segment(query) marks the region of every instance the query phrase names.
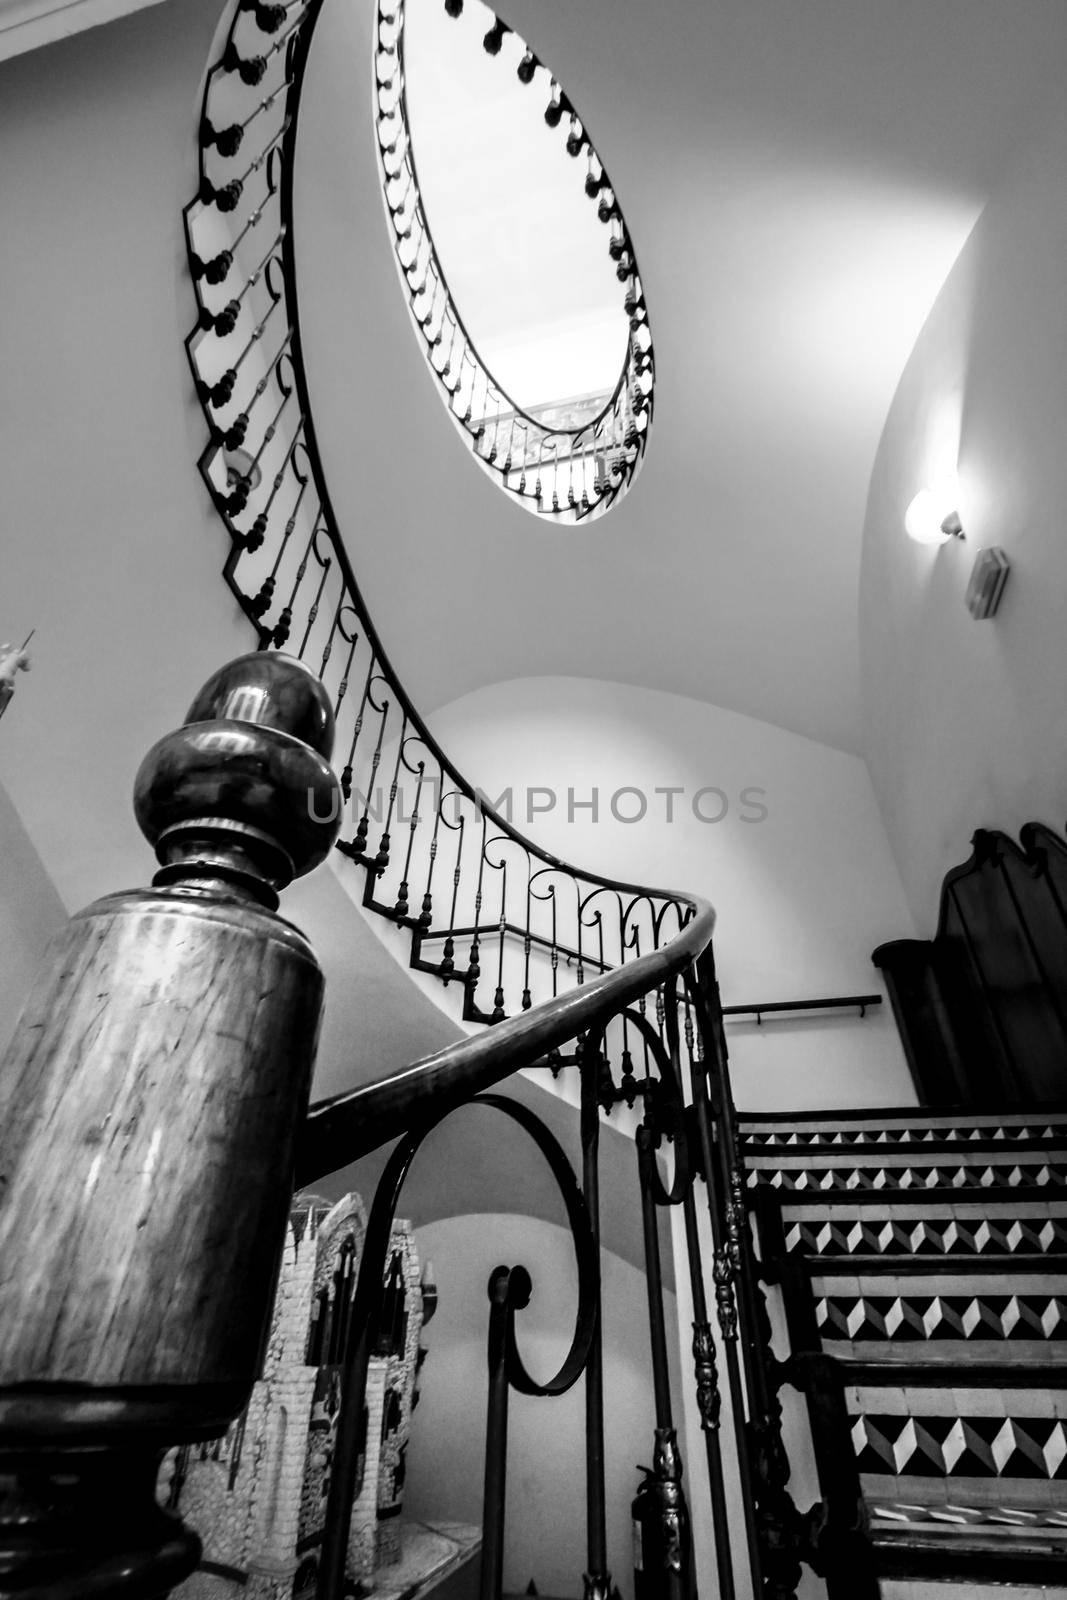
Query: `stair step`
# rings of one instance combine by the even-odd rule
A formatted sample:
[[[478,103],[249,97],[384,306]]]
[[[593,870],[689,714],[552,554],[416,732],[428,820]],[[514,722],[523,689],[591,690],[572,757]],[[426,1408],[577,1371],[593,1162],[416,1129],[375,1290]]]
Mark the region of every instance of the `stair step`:
[[[1067,1587],[1035,1585],[1026,1581],[1008,1584],[995,1581],[986,1583],[979,1579],[962,1580],[927,1578],[883,1578],[880,1583],[881,1600],[1067,1600]]]
[[[962,1600],[987,1594],[1010,1600],[1066,1596],[1065,1578],[1067,1554],[1067,1515],[1063,1510],[972,1502],[961,1498],[922,1501],[918,1498],[868,1502],[869,1531],[877,1565],[883,1573],[880,1584],[883,1600]]]
[[[823,1193],[785,1188],[772,1190],[769,1185],[754,1185],[749,1190],[751,1204],[757,1204],[756,1195],[765,1192],[782,1206],[812,1205],[839,1211],[855,1206],[877,1208],[902,1215],[933,1213],[940,1207],[947,1207],[954,1211],[969,1208],[1007,1217],[1016,1214],[1022,1206],[1036,1213],[1050,1206],[1052,1215],[1067,1214],[1067,1192],[1049,1188],[1042,1191],[1036,1185],[1023,1188],[999,1186],[961,1192],[943,1189],[912,1188],[828,1190]]]
[[[748,1159],[748,1182],[751,1188],[762,1185],[791,1190],[869,1190],[1006,1189],[1030,1187],[1067,1190],[1067,1156],[1052,1156],[1047,1149],[1006,1150],[993,1159],[985,1152],[959,1151],[946,1158],[943,1153],[911,1150],[890,1152],[868,1160],[849,1152],[824,1153],[816,1159],[810,1152],[762,1153]]]
[[[776,1209],[768,1219],[760,1218],[760,1247],[779,1253],[819,1258],[830,1256],[905,1258],[1048,1257],[1058,1260],[1067,1254],[1067,1199],[1047,1199],[1032,1190],[1006,1197],[959,1198],[927,1194],[856,1194],[817,1199],[801,1191],[785,1190],[766,1195]],[[776,1244],[770,1229],[781,1211],[780,1241]]]
[[[1053,1138],[1035,1136],[1029,1127],[1008,1138],[990,1136],[959,1139],[930,1130],[921,1138],[892,1140],[858,1137],[837,1138],[815,1134],[802,1140],[778,1141],[746,1140],[744,1144],[746,1166],[750,1169],[763,1165],[785,1164],[788,1158],[817,1165],[835,1158],[865,1165],[905,1163],[927,1157],[951,1164],[993,1157],[1001,1164],[1013,1162],[1022,1156],[1064,1159],[1067,1155],[1067,1125]]]
[[[906,1364],[925,1361],[936,1364],[991,1365],[1007,1360],[1042,1367],[1067,1360],[1067,1270],[1021,1271],[1001,1268],[952,1273],[947,1283],[930,1271],[916,1272],[901,1266],[892,1272],[844,1273],[812,1263],[808,1267],[815,1322],[823,1351],[845,1360],[870,1363]]]
[[[838,1413],[829,1460],[852,1440],[882,1595],[891,1600],[972,1600],[984,1595],[1067,1600],[1067,1107],[1046,1107],[984,1113],[915,1107],[741,1117],[743,1148],[760,1252],[769,1265],[780,1259],[793,1349],[817,1347],[837,1361],[846,1410]]]
[[[978,1579],[963,1580],[927,1578],[883,1578],[880,1583],[881,1600],[1067,1600],[1067,1587],[1035,1585],[1025,1581],[1008,1585],[994,1581],[986,1583]]]
[[[838,1109],[799,1113],[739,1113],[739,1132],[747,1150],[759,1146],[805,1146],[812,1143],[847,1145],[856,1142],[877,1144],[1024,1140],[1067,1141],[1067,1108],[1050,1105],[1007,1112],[1000,1110],[983,1113],[966,1108],[926,1108],[914,1107]]]
[[[949,1499],[970,1505],[1008,1505],[1062,1512],[1067,1535],[1067,1389],[1061,1376],[1058,1386],[1010,1387],[1011,1369],[1002,1367],[985,1382],[973,1385],[963,1373],[944,1374],[942,1383],[928,1366],[910,1382],[880,1370],[875,1381],[845,1383],[845,1405],[851,1421],[852,1442],[867,1498],[874,1501],[898,1499],[936,1503]]]

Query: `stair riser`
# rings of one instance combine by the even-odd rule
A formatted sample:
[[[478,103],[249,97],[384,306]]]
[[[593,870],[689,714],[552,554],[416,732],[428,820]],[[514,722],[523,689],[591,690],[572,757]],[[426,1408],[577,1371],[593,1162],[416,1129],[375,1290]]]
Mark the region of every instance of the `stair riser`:
[[[788,1220],[784,1232],[786,1253],[811,1257],[869,1255],[893,1256],[905,1260],[919,1253],[933,1258],[948,1255],[973,1259],[989,1256],[1010,1257],[1016,1253],[1067,1260],[1067,1219],[1029,1218],[1006,1220],[1003,1225],[952,1218],[903,1223],[884,1218],[836,1220],[825,1218]]]
[[[985,1160],[941,1165],[935,1160],[858,1167],[845,1158],[828,1164],[812,1165],[801,1156],[782,1162],[749,1166],[748,1187],[767,1186],[777,1190],[808,1191],[848,1191],[857,1189],[878,1191],[919,1190],[931,1192],[1003,1189],[1040,1189],[1067,1192],[1067,1165],[1039,1159],[992,1165]]]

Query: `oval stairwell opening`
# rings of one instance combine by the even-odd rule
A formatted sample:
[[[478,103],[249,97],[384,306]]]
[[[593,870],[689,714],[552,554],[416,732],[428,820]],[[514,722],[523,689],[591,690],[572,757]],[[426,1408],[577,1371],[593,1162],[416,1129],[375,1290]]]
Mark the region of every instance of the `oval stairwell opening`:
[[[398,269],[415,329],[438,392],[474,456],[505,492],[536,514],[565,523],[589,522],[625,494],[641,463],[652,413],[655,364],[648,315],[633,243],[614,187],[571,98],[533,49],[481,0],[378,0],[375,27],[375,117],[382,191]]]

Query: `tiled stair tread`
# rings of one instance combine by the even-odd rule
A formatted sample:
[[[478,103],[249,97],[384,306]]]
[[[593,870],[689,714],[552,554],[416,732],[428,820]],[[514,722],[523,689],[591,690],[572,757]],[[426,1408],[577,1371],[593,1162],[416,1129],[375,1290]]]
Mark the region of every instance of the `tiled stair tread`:
[[[957,1381],[936,1387],[919,1386],[879,1368],[876,1377],[845,1385],[845,1401],[850,1420],[851,1443],[866,1487],[869,1476],[897,1485],[891,1498],[925,1498],[910,1487],[917,1480],[942,1481],[946,1499],[968,1503],[982,1485],[1023,1485],[1017,1504],[1067,1508],[1067,1389],[1042,1387],[1006,1389],[989,1383],[966,1389],[959,1368],[952,1376]],[[986,1494],[976,1503],[989,1503]]]
[[[809,1193],[867,1191],[895,1194],[899,1191],[931,1193],[948,1189],[961,1192],[993,1190],[1067,1190],[1067,1162],[1046,1160],[991,1163],[984,1159],[977,1163],[955,1162],[950,1165],[931,1160],[929,1164],[915,1161],[900,1165],[857,1166],[853,1163],[811,1165],[802,1160],[791,1166],[779,1161],[770,1166],[750,1168],[747,1177],[749,1189],[765,1186],[778,1190],[802,1190]]]
[[[806,1263],[813,1292],[820,1297],[865,1293],[873,1295],[928,1296],[939,1293],[949,1296],[997,1294],[1003,1296],[1058,1295],[1067,1290],[1067,1265],[1039,1256],[1011,1255],[999,1260],[941,1262],[935,1258],[919,1257],[905,1263],[886,1261],[884,1257],[857,1256],[823,1260],[815,1258]],[[940,1284],[947,1274],[951,1280],[942,1291]]]
[[[1067,1160],[1067,1139],[1044,1141],[1020,1140],[1014,1141],[994,1140],[968,1143],[930,1142],[890,1145],[854,1143],[846,1146],[825,1143],[778,1147],[748,1146],[743,1150],[747,1172],[811,1167],[819,1169],[849,1168],[895,1170],[902,1167],[934,1166],[947,1169],[980,1166],[1043,1165],[1062,1166]]]
[[[949,1512],[969,1515],[973,1524],[995,1529],[1014,1525],[1040,1529],[1044,1535],[1067,1538],[1067,1497],[1061,1483],[1030,1479],[959,1479],[862,1473],[859,1480],[869,1517],[880,1526],[891,1526],[887,1508],[894,1509],[893,1526],[907,1526],[902,1510],[913,1520],[912,1526],[938,1514],[938,1520],[950,1527]]]
[[[962,1368],[965,1376],[968,1368],[989,1369],[1004,1361],[1006,1351],[1021,1364],[1034,1369],[1034,1381],[1048,1382],[1048,1367],[1067,1374],[1064,1362],[1065,1347],[1062,1342],[983,1340],[970,1341],[957,1339],[897,1341],[874,1338],[851,1339],[822,1335],[821,1350],[847,1365],[868,1368],[877,1364],[896,1371],[918,1365]]]
[[[987,1583],[980,1579],[944,1580],[933,1578],[881,1578],[880,1583],[881,1600],[1067,1600],[1067,1587],[1036,1585],[1025,1582],[1012,1584],[1008,1587],[995,1581]]]
[[[921,1206],[924,1214],[932,1217],[962,1215],[978,1220],[988,1216],[1010,1221],[1024,1208],[1027,1215],[1055,1216],[1067,1220],[1067,1197],[1060,1191],[1043,1191],[1031,1186],[1021,1191],[1017,1188],[984,1189],[979,1193],[954,1192],[950,1194],[936,1190],[880,1190],[828,1191],[825,1195],[789,1189],[775,1190],[775,1198],[795,1216],[808,1206],[812,1216],[834,1216],[854,1205],[867,1209],[880,1204],[890,1213],[899,1207],[903,1216]]]
[[[810,1259],[834,1258],[850,1260],[891,1259],[895,1262],[955,1258],[969,1262],[1027,1257],[1039,1254],[1059,1262],[1067,1252],[1067,1217],[1028,1216],[1010,1219],[968,1219],[953,1217],[888,1218],[877,1215],[870,1217],[789,1217],[784,1230],[785,1251]]]
[[[477,1553],[481,1543],[481,1529],[472,1525],[448,1523],[423,1524],[405,1521],[401,1525],[401,1557],[398,1563],[376,1568],[371,1596],[373,1600],[415,1600],[429,1593],[439,1583]]]
[[[877,1567],[882,1573],[879,1583],[882,1600],[976,1600],[980,1597],[1004,1596],[1004,1600],[1052,1600],[1067,1596],[1067,1523],[1056,1512],[1043,1508],[1009,1510],[958,1500],[933,1507],[897,1501],[869,1504],[869,1530]]]
[[[1054,1359],[1057,1345],[1062,1359],[1067,1359],[1067,1274],[1050,1275],[1044,1284],[1031,1273],[1020,1275],[997,1271],[980,1278],[973,1274],[950,1279],[920,1279],[911,1274],[849,1276],[835,1279],[815,1270],[809,1277],[817,1324],[825,1340],[924,1346],[947,1344],[966,1350],[985,1343],[993,1350],[1003,1347],[1002,1358],[1018,1364],[1031,1346],[1041,1359]]]
[[[738,1129],[745,1153],[770,1153],[824,1148],[846,1151],[856,1148],[874,1148],[885,1152],[941,1146],[962,1150],[996,1144],[1011,1147],[1032,1145],[1043,1147],[1067,1144],[1067,1116],[1061,1120],[1034,1119],[949,1122],[932,1120],[915,1121],[865,1122],[842,1128],[841,1124],[788,1125]]]
[[[1034,1277],[1047,1288],[1067,1281],[1067,1262],[1047,1254],[1024,1253],[1006,1254],[991,1251],[980,1256],[875,1256],[868,1254],[825,1256],[803,1256],[800,1263],[829,1286],[861,1280],[876,1289],[879,1283],[896,1283],[905,1273],[912,1279],[923,1271],[935,1283],[947,1282],[945,1293],[957,1294],[957,1279],[967,1283],[970,1278],[995,1278],[1014,1287],[1016,1272]],[[839,1270],[842,1277],[835,1281],[830,1275]]]
[[[749,1190],[760,1243],[802,1262],[806,1276],[782,1279],[795,1289],[807,1281],[820,1348],[840,1363],[844,1395],[883,1596],[891,1600],[972,1600],[982,1595],[1067,1597],[1067,1109],[1044,1107],[986,1114],[905,1108],[741,1118]]]
[[[965,1373],[958,1385],[924,1384],[919,1378],[902,1382],[897,1374],[887,1374],[884,1382],[866,1380],[861,1384],[846,1384],[846,1400],[850,1414],[877,1413],[883,1415],[1009,1418],[1047,1417],[1067,1420],[1067,1386],[1058,1384],[1037,1390],[1029,1386],[1009,1387],[1012,1368],[1002,1363],[998,1371],[1008,1381],[994,1391],[985,1383],[968,1383]]]
[[[739,1109],[737,1115],[742,1133],[778,1128],[786,1131],[796,1128],[826,1127],[847,1129],[858,1124],[877,1126],[902,1125],[925,1127],[934,1124],[965,1126],[1014,1125],[1037,1122],[1067,1123],[1067,1102],[1050,1102],[1011,1109],[995,1108],[985,1111],[963,1106],[866,1106],[795,1111],[758,1111]]]

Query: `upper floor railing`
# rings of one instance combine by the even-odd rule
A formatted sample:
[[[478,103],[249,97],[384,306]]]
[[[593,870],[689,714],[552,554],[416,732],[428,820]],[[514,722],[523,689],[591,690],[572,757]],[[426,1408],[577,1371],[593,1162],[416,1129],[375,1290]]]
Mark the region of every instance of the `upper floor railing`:
[[[584,190],[604,228],[629,325],[624,362],[612,393],[563,406],[520,407],[491,373],[470,335],[449,285],[431,232],[418,176],[408,105],[405,54],[406,0],[377,0],[375,53],[376,123],[383,190],[394,236],[394,250],[426,357],[450,413],[464,431],[478,460],[491,471],[503,488],[536,511],[564,521],[585,521],[607,509],[627,488],[642,459],[653,406],[654,355],[646,305],[634,247],[609,175],[572,103],[549,70],[502,19],[493,17],[482,42],[486,52],[500,59],[501,72],[513,66],[519,85],[545,99],[544,120],[549,130],[563,130],[565,151],[584,173]],[[463,12],[463,2],[444,7],[455,18]]]

